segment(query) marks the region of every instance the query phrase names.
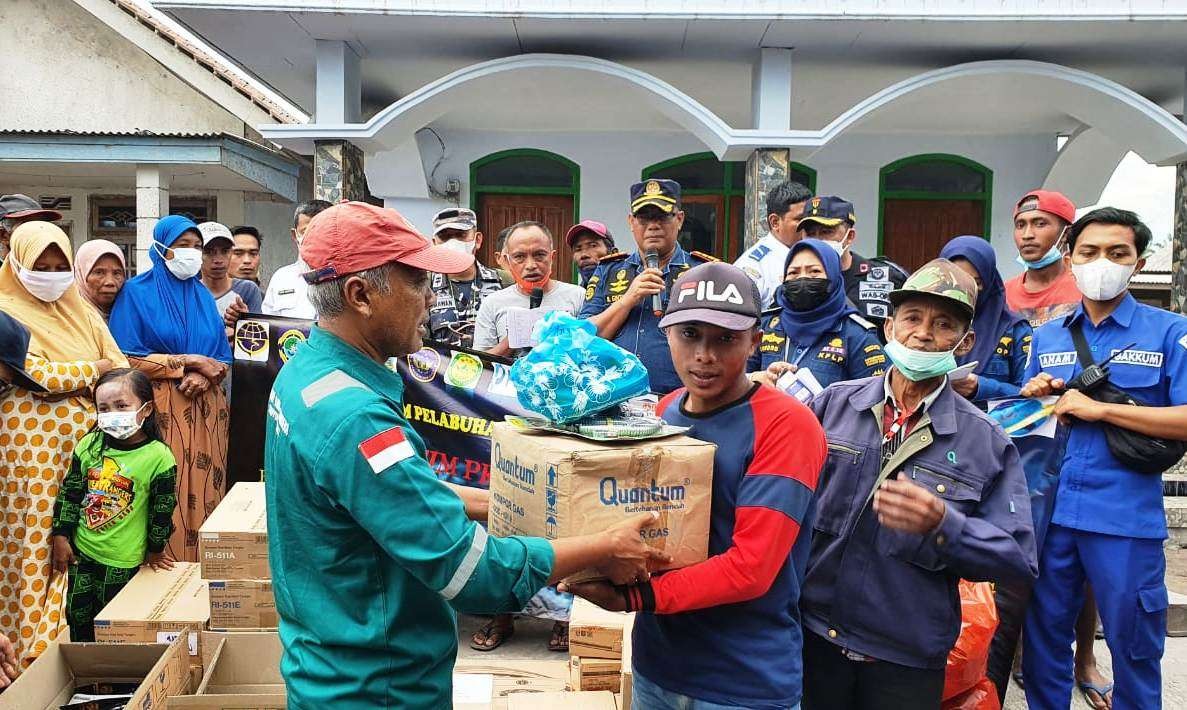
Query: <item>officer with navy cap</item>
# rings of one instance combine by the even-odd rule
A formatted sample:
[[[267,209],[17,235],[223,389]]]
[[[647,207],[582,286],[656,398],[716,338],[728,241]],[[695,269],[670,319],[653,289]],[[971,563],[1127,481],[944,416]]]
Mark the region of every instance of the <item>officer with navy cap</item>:
[[[674,180],[650,179],[631,185],[629,224],[637,246],[635,254],[616,252],[602,258],[597,269],[587,283],[584,306],[579,316],[589,319],[597,328],[598,335],[637,355],[649,371],[651,391],[664,395],[682,385],[674,369],[668,341],[657,325],[666,307],[672,283],[688,268],[718,259],[702,253],[685,251],[677,241],[685,216],[681,208],[681,186]]]

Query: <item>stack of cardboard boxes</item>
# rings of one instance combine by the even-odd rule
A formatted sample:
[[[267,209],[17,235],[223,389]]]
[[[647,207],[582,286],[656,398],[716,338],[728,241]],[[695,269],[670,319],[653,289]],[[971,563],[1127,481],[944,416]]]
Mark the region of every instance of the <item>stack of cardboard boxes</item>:
[[[630,690],[623,687],[624,672],[629,672],[629,665],[624,669],[624,656],[628,647],[635,614],[630,614],[606,611],[581,598],[574,598],[570,619],[569,640],[571,684],[574,690],[585,691],[605,691],[627,694]]]
[[[276,630],[278,623],[268,559],[268,543],[265,490],[263,482],[242,482],[236,484],[202,526],[199,532],[199,555],[202,578],[209,582],[209,628],[214,631],[253,631]]]

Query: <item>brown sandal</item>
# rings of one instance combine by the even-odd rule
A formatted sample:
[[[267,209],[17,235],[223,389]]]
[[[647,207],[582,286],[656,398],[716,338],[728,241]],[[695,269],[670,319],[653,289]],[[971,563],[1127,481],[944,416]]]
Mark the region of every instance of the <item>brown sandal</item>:
[[[482,652],[493,651],[515,635],[514,621],[501,616],[497,616],[481,627],[471,638],[470,647],[475,650]]]

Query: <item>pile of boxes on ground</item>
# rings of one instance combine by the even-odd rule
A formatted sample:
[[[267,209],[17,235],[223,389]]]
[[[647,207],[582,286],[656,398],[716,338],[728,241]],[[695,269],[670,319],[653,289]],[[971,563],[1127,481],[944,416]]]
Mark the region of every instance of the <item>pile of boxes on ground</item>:
[[[247,708],[262,710],[287,706],[279,665],[282,649],[276,631],[277,617],[270,578],[263,483],[241,483],[235,485],[199,531],[199,563],[175,563],[173,570],[156,572],[145,566],[95,619],[96,643],[53,643],[0,697],[0,710],[57,710],[83,688],[96,695],[132,694],[121,706],[141,710],[180,708],[208,710]],[[104,703],[84,707],[111,707]]]

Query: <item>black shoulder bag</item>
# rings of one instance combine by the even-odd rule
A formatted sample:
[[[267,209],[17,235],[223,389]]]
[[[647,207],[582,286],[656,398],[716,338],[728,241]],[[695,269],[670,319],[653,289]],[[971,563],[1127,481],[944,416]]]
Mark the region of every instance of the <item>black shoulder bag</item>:
[[[1130,430],[1105,422],[1101,422],[1109,449],[1115,458],[1124,465],[1142,473],[1160,474],[1179,462],[1187,452],[1187,442],[1154,437]],[[1096,364],[1083,333],[1081,323],[1077,321],[1069,330],[1083,371],[1067,383],[1067,389],[1078,389],[1096,401],[1134,406],[1145,405],[1109,381],[1108,362],[1113,356],[1100,365]]]

